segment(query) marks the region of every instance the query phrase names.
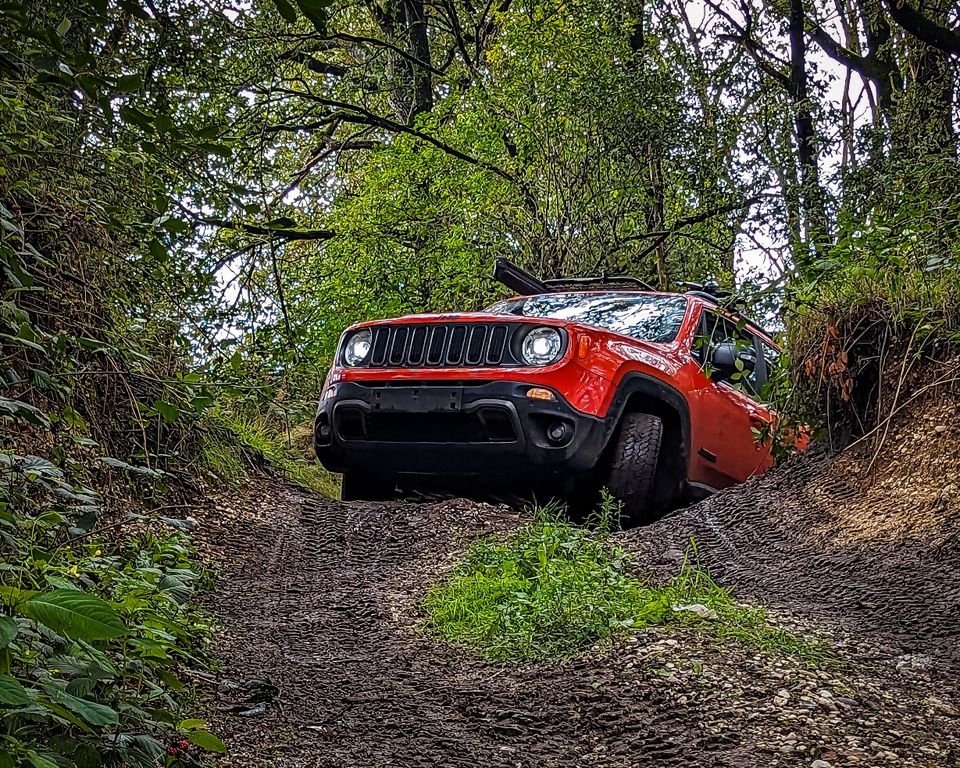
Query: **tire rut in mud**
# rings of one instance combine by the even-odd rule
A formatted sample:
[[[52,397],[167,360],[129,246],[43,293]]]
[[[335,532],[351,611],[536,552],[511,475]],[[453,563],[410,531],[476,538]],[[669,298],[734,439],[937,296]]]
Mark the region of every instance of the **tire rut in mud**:
[[[960,708],[925,672],[904,678],[884,659],[860,657],[847,672],[805,669],[802,660],[778,658],[743,645],[716,642],[706,634],[651,628],[603,653],[592,652],[568,661],[511,666],[489,663],[423,636],[417,606],[431,584],[438,582],[472,538],[517,527],[521,515],[508,509],[459,500],[423,503],[348,504],[317,499],[271,481],[222,502],[202,517],[200,542],[222,577],[212,607],[223,626],[216,653],[225,662],[224,678],[280,692],[256,718],[215,712],[244,698],[225,680],[220,691],[206,691],[214,726],[231,748],[223,767],[324,768],[388,766],[505,766],[537,768],[567,766],[808,766],[817,756],[838,754],[831,765],[887,765],[887,752],[905,766],[939,767],[960,759]],[[860,700],[855,708],[842,710],[818,695],[822,688]],[[734,541],[721,525],[715,534],[726,546],[747,547],[744,532]],[[786,688],[790,703],[776,703]]]
[[[960,679],[960,497],[949,483],[960,472],[960,454],[951,443],[911,452],[912,472],[882,462],[871,478],[863,472],[874,454],[869,450],[853,451],[837,459],[824,454],[799,457],[763,477],[674,514],[649,527],[624,533],[623,543],[662,577],[674,574],[691,542],[696,542],[696,557],[718,582],[738,589],[736,594],[841,625],[854,632],[886,642],[892,654],[921,653],[935,656],[939,673]]]
[[[461,502],[377,507],[315,500],[275,487],[269,507],[232,524],[224,517],[218,530],[206,534],[225,570],[217,610],[228,627],[219,655],[230,662],[230,676],[263,677],[281,688],[279,700],[250,728],[275,735],[267,739],[282,765],[349,766],[489,766],[646,765],[693,765],[703,750],[714,750],[725,739],[697,732],[697,707],[669,704],[655,688],[637,689],[635,679],[589,659],[512,667],[488,663],[440,645],[418,635],[413,607],[442,568],[437,558],[456,548],[457,530],[470,536],[516,524],[517,513]],[[247,731],[243,719],[226,718],[221,725],[229,735]],[[714,765],[736,765],[737,746],[728,744],[729,760],[719,757]],[[243,746],[233,765],[266,755],[243,754]],[[304,748],[316,756],[304,758]]]

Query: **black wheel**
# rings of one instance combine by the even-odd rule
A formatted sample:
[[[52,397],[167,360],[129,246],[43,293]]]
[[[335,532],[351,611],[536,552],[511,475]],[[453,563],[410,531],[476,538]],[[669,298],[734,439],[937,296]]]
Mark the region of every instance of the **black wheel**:
[[[393,477],[388,475],[375,475],[357,471],[343,473],[341,485],[341,501],[357,501],[362,500],[379,501],[390,500],[395,497],[395,481]]]
[[[611,457],[607,485],[610,491],[623,505],[622,512],[625,524],[639,524],[654,520],[664,507],[663,501],[657,498],[657,471],[663,435],[663,422],[658,416],[644,413],[629,413],[624,416]]]

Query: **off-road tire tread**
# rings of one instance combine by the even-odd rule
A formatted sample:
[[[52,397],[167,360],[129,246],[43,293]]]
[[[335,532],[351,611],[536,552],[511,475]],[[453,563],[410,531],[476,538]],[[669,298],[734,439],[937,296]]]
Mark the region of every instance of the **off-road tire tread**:
[[[663,434],[663,422],[659,417],[649,413],[626,413],[621,424],[617,441],[611,459],[607,485],[612,494],[623,503],[622,512],[626,522],[639,523],[653,519],[659,511],[655,496],[657,481],[657,469]]]

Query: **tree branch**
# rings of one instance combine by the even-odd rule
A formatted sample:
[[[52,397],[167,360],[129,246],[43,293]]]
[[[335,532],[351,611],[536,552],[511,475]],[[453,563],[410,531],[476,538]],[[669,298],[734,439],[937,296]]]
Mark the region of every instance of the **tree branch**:
[[[648,246],[636,257],[637,261],[641,260],[661,246],[670,236],[676,234],[684,228],[707,221],[712,218],[750,207],[761,200],[763,196],[754,196],[744,200],[699,212],[675,221],[666,229],[648,232],[623,238],[619,243],[618,250],[625,244],[636,241],[654,239],[653,243]]]
[[[194,216],[195,221],[199,223],[220,228],[244,232],[257,235],[274,237],[287,241],[325,241],[336,237],[337,233],[331,230],[303,230],[291,228],[275,228],[221,219]]]
[[[736,31],[737,35],[719,35],[719,39],[729,39],[741,45],[747,52],[763,72],[773,79],[787,91],[790,87],[790,77],[778,69],[766,58],[762,54],[766,55],[775,60],[774,56],[750,36],[750,19],[746,27],[739,23],[727,12],[712,0],[706,0],[707,4],[718,14],[723,17],[732,28]]]
[[[927,44],[953,56],[960,56],[960,33],[947,27],[943,26],[914,9],[904,0],[885,0],[885,4],[891,16],[896,23],[911,34]]]
[[[279,58],[285,61],[294,61],[301,64],[311,71],[320,74],[329,75],[335,77],[343,77],[349,72],[349,68],[345,66],[322,61],[308,54],[298,51],[290,51],[281,55]]]
[[[812,39],[830,58],[870,79],[876,79],[879,74],[871,61],[867,58],[842,45],[831,36],[821,27],[817,25],[809,29]]]
[[[368,44],[387,49],[410,62],[414,65],[441,77],[445,76],[444,72],[434,67],[429,63],[422,60],[401,48],[386,41],[371,37],[357,36],[342,33],[338,33],[331,36],[331,39],[360,44]]]
[[[515,177],[493,164],[463,152],[428,134],[413,127],[376,114],[362,106],[334,100],[308,93],[289,89],[275,89],[274,91],[310,100],[338,110],[344,110],[337,117],[344,122],[368,125],[397,133],[404,133],[420,139],[440,149],[451,156],[495,174],[519,187],[520,183]]]

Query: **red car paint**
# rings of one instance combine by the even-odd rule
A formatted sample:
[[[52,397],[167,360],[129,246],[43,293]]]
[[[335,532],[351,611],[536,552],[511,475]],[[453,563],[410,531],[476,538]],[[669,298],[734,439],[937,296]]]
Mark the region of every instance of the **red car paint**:
[[[345,331],[344,338],[360,328],[402,323],[509,321],[564,327],[570,336],[566,352],[557,363],[544,367],[354,368],[341,364],[339,356],[328,377],[326,389],[341,382],[422,381],[487,381],[500,379],[551,388],[579,412],[598,417],[607,417],[621,382],[629,373],[640,373],[660,381],[681,393],[689,408],[690,440],[686,480],[690,486],[707,492],[745,480],[767,469],[773,462],[768,427],[776,418],[768,408],[729,382],[711,379],[694,357],[694,345],[701,329],[701,314],[706,310],[723,315],[715,304],[700,296],[687,294],[687,308],[678,334],[672,343],[643,342],[599,327],[543,317],[520,317],[511,314],[469,313],[418,315],[358,324]],[[747,329],[764,343],[777,350],[776,342],[760,329],[750,324]],[[758,432],[767,436],[761,443]]]

